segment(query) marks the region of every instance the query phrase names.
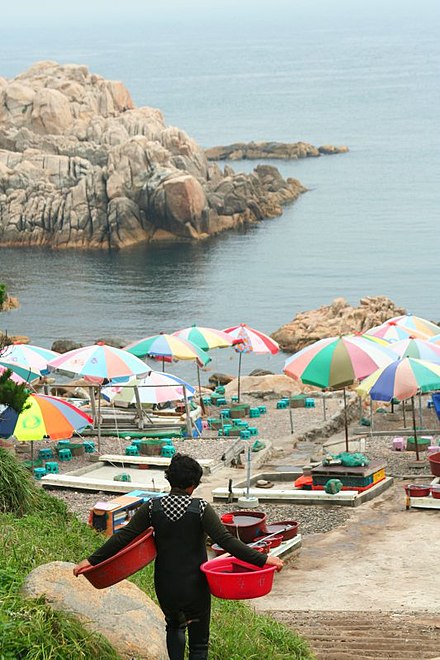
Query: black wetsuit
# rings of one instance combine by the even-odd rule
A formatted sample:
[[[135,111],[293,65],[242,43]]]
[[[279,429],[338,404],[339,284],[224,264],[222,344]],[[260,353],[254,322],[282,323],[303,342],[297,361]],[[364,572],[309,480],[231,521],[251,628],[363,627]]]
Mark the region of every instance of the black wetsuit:
[[[205,660],[208,656],[210,608],[210,594],[206,580],[199,567],[207,558],[205,541],[207,534],[230,554],[256,565],[263,566],[266,560],[265,556],[242,543],[227,531],[212,507],[204,500],[192,498],[183,490],[173,488],[169,495],[149,501],[140,508],[126,527],[112,536],[109,540],[88,558],[91,564],[95,565],[112,556],[150,526],[154,526],[157,551],[155,566],[155,587],[160,606],[165,615],[167,626],[167,647],[171,660],[184,660],[185,630],[188,625],[190,660]]]

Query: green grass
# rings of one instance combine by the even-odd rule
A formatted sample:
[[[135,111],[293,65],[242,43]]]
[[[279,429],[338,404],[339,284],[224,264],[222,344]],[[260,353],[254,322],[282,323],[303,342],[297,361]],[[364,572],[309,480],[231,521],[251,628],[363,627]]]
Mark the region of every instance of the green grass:
[[[32,506],[25,515],[20,516],[15,513],[0,513],[0,537],[3,541],[0,556],[0,660],[65,660],[69,658],[76,660],[112,660],[119,657],[109,644],[98,635],[89,633],[74,617],[52,610],[42,599],[26,600],[20,595],[20,589],[27,574],[38,565],[56,560],[76,562],[87,556],[103,542],[103,538],[69,513],[63,502],[41,490],[32,487]],[[244,603],[214,599],[209,660],[260,660],[265,657],[274,660],[311,660],[313,656],[303,641],[285,627],[266,616],[258,615]],[[154,598],[152,565],[131,577],[132,581]],[[0,493],[2,488],[2,465],[0,456]]]

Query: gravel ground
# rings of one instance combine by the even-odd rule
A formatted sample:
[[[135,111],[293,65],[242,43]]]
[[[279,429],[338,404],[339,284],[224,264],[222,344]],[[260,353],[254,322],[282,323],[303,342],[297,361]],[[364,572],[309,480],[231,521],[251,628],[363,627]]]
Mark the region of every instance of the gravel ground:
[[[375,414],[375,431],[390,431],[390,435],[375,437],[368,436],[369,428],[365,427],[366,437],[366,454],[371,458],[381,458],[387,461],[387,474],[398,477],[424,474],[429,475],[429,465],[421,470],[410,465],[415,461],[415,452],[397,452],[392,450],[393,428],[402,428],[402,417],[397,411],[395,416]],[[265,504],[264,508],[269,522],[280,520],[297,520],[300,524],[300,530],[303,535],[326,532],[346,522],[351,512],[343,507],[317,505],[304,506],[285,504]],[[289,410],[276,410],[276,400],[263,401],[267,408],[267,414],[248,421],[259,430],[258,440],[270,440],[275,446],[283,441],[292,442]],[[176,450],[188,454],[197,459],[212,459],[218,463],[225,450],[231,444],[231,439],[218,438],[215,431],[204,430],[202,439],[175,440]],[[70,510],[82,520],[87,521],[90,510],[98,500],[112,498],[108,493],[63,490],[55,489],[51,493],[66,502]],[[300,433],[310,429],[322,422],[323,414],[321,399],[317,398],[315,408],[297,408],[292,410],[294,433]],[[102,437],[101,442],[101,454],[114,453],[123,454],[128,441],[115,437]],[[90,455],[86,454],[66,462],[59,462],[60,472],[69,472],[89,464]],[[341,409],[341,400],[337,398],[328,398],[326,404],[328,418]],[[433,410],[424,410],[424,424],[430,428],[438,428],[439,424]],[[28,447],[23,443],[15,443],[22,459],[29,459]],[[216,503],[214,507],[220,514],[234,509],[234,505]],[[47,447],[53,448],[53,442],[35,442],[35,456],[40,448]],[[243,397],[243,402],[247,402],[254,406],[262,402],[252,397]],[[208,416],[218,416],[218,408],[207,410]],[[435,443],[440,436],[440,427],[438,435],[433,438]],[[291,456],[287,462],[291,464]]]

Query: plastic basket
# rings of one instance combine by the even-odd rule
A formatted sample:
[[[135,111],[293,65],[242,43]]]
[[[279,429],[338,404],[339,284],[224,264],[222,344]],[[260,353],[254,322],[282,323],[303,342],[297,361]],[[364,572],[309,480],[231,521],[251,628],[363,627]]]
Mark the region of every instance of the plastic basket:
[[[112,557],[96,565],[81,570],[79,574],[84,575],[95,588],[100,589],[111,586],[135,573],[155,559],[156,555],[156,548],[153,533],[153,528],[149,527],[148,529],[137,537],[129,544]]]
[[[429,461],[431,472],[434,476],[440,477],[440,452],[437,452],[427,457]]]
[[[215,596],[222,599],[235,600],[258,598],[269,593],[272,588],[275,569],[275,566],[263,566],[262,568],[249,564],[234,557],[220,558],[208,561],[201,565],[201,570],[205,573],[210,591]]]

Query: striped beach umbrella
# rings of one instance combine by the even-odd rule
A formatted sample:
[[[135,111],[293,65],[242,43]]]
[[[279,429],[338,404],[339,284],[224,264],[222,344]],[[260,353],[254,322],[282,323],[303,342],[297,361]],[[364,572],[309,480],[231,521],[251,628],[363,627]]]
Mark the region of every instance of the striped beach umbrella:
[[[9,368],[15,373],[22,377],[26,382],[30,382],[40,377],[42,372],[46,369],[48,362],[59,356],[59,353],[51,350],[28,344],[11,344],[0,351],[0,366]]]
[[[33,442],[47,438],[54,440],[65,439],[72,437],[73,433],[93,424],[93,420],[90,416],[67,401],[52,396],[37,394],[30,394],[26,402],[26,407],[19,413],[10,406],[6,407],[0,414],[0,436],[7,437],[13,435],[18,441],[31,441],[31,456],[33,462]]]
[[[287,375],[306,384],[313,385],[325,389],[343,389],[344,399],[346,448],[348,452],[348,424],[346,412],[346,387],[366,377],[379,367],[389,365],[398,357],[385,347],[363,338],[353,335],[324,338],[302,349],[286,360],[283,371]]]
[[[388,402],[395,398],[401,400],[411,398],[412,402],[413,428],[417,456],[419,460],[419,453],[417,441],[417,433],[414,404],[414,396],[418,393],[440,389],[440,365],[431,362],[409,357],[405,357],[377,370],[368,376],[356,389],[361,396],[369,396],[373,400]]]
[[[390,350],[396,353],[399,358],[409,357],[432,362],[440,365],[440,345],[421,339],[409,338],[395,342],[389,343]]]
[[[127,379],[134,376],[141,377],[147,375],[150,369],[146,363],[124,350],[107,345],[103,341],[93,345],[79,348],[65,353],[50,361],[47,366],[48,372],[53,372],[72,377],[80,377],[93,384],[101,384],[106,381],[111,381],[117,379]]]
[[[423,334],[429,337],[438,334],[440,331],[440,327],[436,324],[428,320],[418,316],[408,313],[409,314],[393,317],[390,321],[417,333]]]
[[[234,350],[239,354],[238,373],[238,387],[237,391],[238,401],[240,401],[240,388],[241,366],[242,355],[247,353],[268,354],[275,354],[279,352],[279,346],[277,342],[267,335],[262,332],[251,327],[244,323],[227,328],[223,331],[227,334],[234,340]]]
[[[286,360],[283,371],[288,375],[307,384],[313,385],[325,389],[329,388],[340,389],[366,377],[379,367],[387,365],[396,360],[397,356],[387,347],[354,335],[324,338],[302,349]]]
[[[131,343],[124,348],[125,351],[137,357],[152,357],[164,360],[194,360],[201,366],[205,366],[212,360],[207,353],[193,343],[183,338],[170,334],[161,333],[160,334],[145,338]]]
[[[137,403],[135,389],[136,386],[138,390],[139,402],[142,404],[154,404],[163,403],[167,401],[182,400],[185,398],[185,390],[187,397],[194,396],[195,388],[176,376],[170,374],[152,370],[145,378],[139,379],[132,378],[127,383],[103,387],[102,392],[103,398],[113,403],[123,405],[128,405]]]
[[[27,381],[9,368],[11,372],[10,379],[17,384],[20,384],[28,382]],[[3,375],[6,370],[7,372],[8,367],[0,365],[0,376],[2,376]]]
[[[225,332],[215,329],[207,327],[193,325],[193,326],[174,332],[173,335],[190,341],[201,349],[207,351],[218,348],[225,348],[229,347],[234,343],[234,339]]]
[[[367,330],[365,334],[381,338],[391,342],[398,341],[409,338],[409,337],[423,339],[427,339],[429,335],[413,328],[410,328],[400,324],[393,320],[389,320],[379,325]]]

